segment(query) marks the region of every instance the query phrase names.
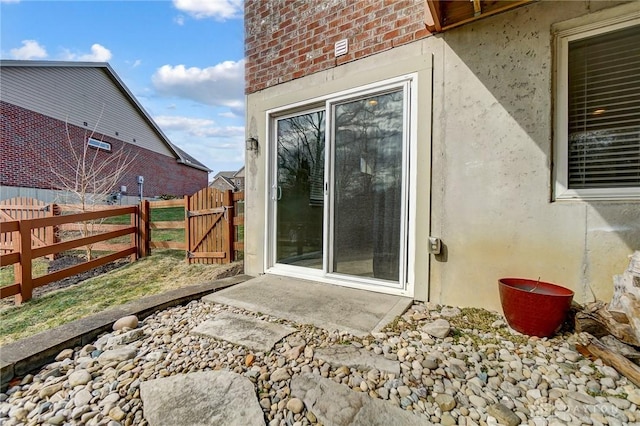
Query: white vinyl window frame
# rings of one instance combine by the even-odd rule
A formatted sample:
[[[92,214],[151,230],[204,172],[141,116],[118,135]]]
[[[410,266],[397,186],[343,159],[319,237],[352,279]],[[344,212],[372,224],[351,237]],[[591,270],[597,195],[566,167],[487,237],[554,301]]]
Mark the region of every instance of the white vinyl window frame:
[[[569,42],[604,34],[633,26],[640,26],[640,12],[634,12],[576,27],[560,30],[556,35],[555,111],[554,142],[555,142],[554,169],[555,184],[554,199],[559,201],[566,200],[640,200],[640,187],[636,187],[569,189],[569,121],[568,117],[569,99],[569,87],[568,83],[569,69]]]
[[[101,150],[108,152],[112,152],[112,147],[111,143],[106,142],[102,141],[92,138],[88,138],[87,142],[88,146],[96,149]]]
[[[277,275],[282,275],[304,279],[312,279],[317,281],[357,289],[372,290],[374,286],[384,293],[410,297],[414,297],[415,283],[416,245],[415,233],[417,217],[416,202],[417,162],[418,97],[418,73],[409,73],[396,77],[337,92],[272,109],[266,111],[267,134],[269,138],[265,154],[268,160],[266,169],[265,190],[266,199],[265,210],[267,236],[264,241],[264,256],[265,272]],[[407,133],[404,146],[403,166],[407,166],[403,180],[403,213],[402,233],[405,239],[402,244],[400,281],[396,284],[386,285],[381,280],[359,279],[353,276],[342,276],[330,272],[328,262],[329,238],[324,238],[323,253],[323,269],[319,270],[277,263],[275,259],[275,242],[272,237],[275,228],[276,214],[273,202],[274,192],[273,183],[277,176],[275,155],[273,143],[276,139],[277,121],[284,118],[320,110],[326,111],[325,134],[327,138],[330,133],[332,124],[330,113],[332,106],[338,102],[394,89],[402,89],[404,93],[405,114],[403,128]],[[324,226],[325,232],[329,233],[329,219],[331,204],[327,198],[329,194],[325,191],[325,203]],[[326,169],[331,170],[330,148],[325,147]],[[325,176],[325,185],[329,185],[331,178],[330,171]]]

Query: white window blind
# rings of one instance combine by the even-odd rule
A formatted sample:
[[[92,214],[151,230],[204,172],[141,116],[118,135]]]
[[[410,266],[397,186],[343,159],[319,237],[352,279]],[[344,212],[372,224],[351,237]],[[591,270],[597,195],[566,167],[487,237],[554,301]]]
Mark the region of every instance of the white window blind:
[[[569,42],[568,69],[568,183],[569,189],[618,188],[640,187],[640,25],[630,27]]]

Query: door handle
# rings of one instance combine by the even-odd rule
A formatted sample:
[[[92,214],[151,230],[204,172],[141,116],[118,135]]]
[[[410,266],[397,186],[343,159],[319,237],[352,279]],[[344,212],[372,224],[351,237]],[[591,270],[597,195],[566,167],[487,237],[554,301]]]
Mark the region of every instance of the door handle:
[[[277,201],[279,201],[282,197],[282,189],[280,185],[274,184],[272,187],[272,191],[271,196],[272,200]]]

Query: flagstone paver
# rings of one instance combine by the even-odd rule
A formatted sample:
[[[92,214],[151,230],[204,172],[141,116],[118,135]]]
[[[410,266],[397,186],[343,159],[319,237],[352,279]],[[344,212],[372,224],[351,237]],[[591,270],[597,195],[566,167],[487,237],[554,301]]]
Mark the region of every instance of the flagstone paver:
[[[325,425],[344,426],[385,426],[389,425],[400,426],[424,426],[429,424],[423,417],[404,410],[386,401],[372,398],[364,393],[354,391],[344,385],[339,384],[334,381],[309,373],[294,376],[291,381],[291,392],[293,396],[302,400],[310,411]]]
[[[216,318],[205,321],[192,330],[193,334],[227,341],[232,343],[241,345],[257,351],[270,351],[276,343],[296,330],[290,327],[258,319],[253,317],[231,313],[220,313]]]
[[[315,351],[314,355],[314,359],[319,359],[329,363],[333,366],[345,366],[358,369],[367,370],[375,369],[386,372],[398,375],[400,374],[400,362],[387,359],[384,356],[375,354],[370,351],[350,345],[337,345],[326,348],[320,348]]]
[[[151,426],[177,425],[186,426],[206,426],[211,425],[240,426],[265,426],[264,415],[255,395],[254,386],[249,379],[233,372],[225,371],[209,371],[177,375],[148,381],[141,383],[140,388],[144,414],[145,418]]]

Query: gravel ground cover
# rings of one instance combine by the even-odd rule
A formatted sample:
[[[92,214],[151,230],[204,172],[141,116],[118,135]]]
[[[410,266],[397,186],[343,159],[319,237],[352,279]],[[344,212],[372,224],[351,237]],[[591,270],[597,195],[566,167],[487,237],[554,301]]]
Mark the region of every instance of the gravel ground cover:
[[[266,425],[319,425],[317,416],[291,394],[291,379],[297,375],[312,373],[414,413],[428,424],[461,425],[525,424],[534,425],[615,425],[640,424],[640,390],[609,366],[582,357],[575,349],[576,335],[568,331],[549,339],[530,338],[511,331],[497,314],[477,309],[460,309],[426,303],[416,303],[384,331],[361,339],[348,334],[295,323],[226,306],[193,301],[187,305],[160,311],[144,319],[136,329],[112,332],[85,346],[63,351],[55,362],[30,375],[15,381],[5,393],[0,394],[0,423],[8,426],[45,424],[128,425],[146,425],[140,394],[140,384],[148,380],[180,374],[211,370],[227,370],[248,377],[255,386],[255,397],[262,408]],[[241,346],[192,334],[191,329],[223,312],[238,313],[294,327],[297,331],[279,341],[271,351],[253,352]],[[400,374],[331,365],[316,356],[317,350],[338,345],[349,345],[369,351],[374,355],[400,363]],[[451,325],[446,337],[433,337],[433,325],[437,322],[442,332],[442,319]]]

